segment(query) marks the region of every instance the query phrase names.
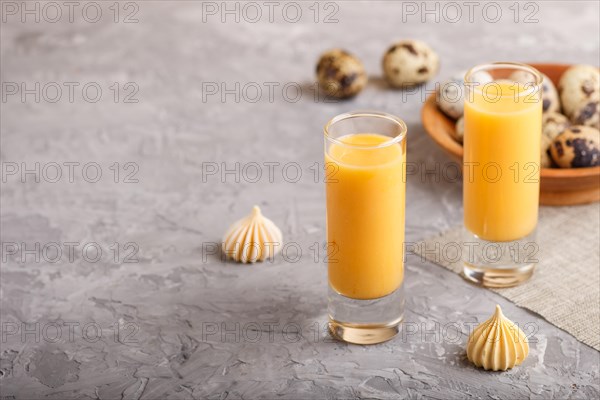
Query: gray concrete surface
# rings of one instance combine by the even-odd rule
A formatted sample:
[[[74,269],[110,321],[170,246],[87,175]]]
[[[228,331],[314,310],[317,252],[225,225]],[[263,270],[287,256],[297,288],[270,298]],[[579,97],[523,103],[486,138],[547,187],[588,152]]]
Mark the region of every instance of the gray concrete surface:
[[[303,16],[294,23],[296,6],[274,3],[273,22],[269,21],[268,6],[259,1],[262,20],[252,23],[257,14],[239,2],[240,21],[222,11],[221,2],[155,1],[119,3],[117,16],[112,2],[98,2],[103,14],[96,23],[95,9],[76,2],[71,23],[67,6],[61,6],[62,18],[41,2],[27,2],[29,7],[40,6],[40,22],[20,20],[23,3],[3,2],[1,33],[1,125],[2,193],[1,346],[0,379],[2,399],[95,399],[418,398],[597,398],[599,394],[599,353],[529,312],[484,289],[474,287],[450,272],[409,255],[406,274],[407,314],[403,334],[388,343],[368,347],[332,342],[326,334],[326,269],[316,243],[324,242],[324,184],[314,181],[314,164],[322,161],[322,126],[331,116],[353,109],[376,109],[400,115],[409,124],[408,157],[423,171],[450,161],[419,126],[420,95],[387,90],[380,78],[380,58],[389,44],[399,38],[421,38],[437,49],[442,61],[441,78],[481,62],[496,60],[547,61],[599,64],[599,3],[562,1],[519,3],[518,24],[511,3],[501,3],[502,17],[493,24],[494,10],[478,5],[469,23],[467,5],[458,1],[463,16],[455,24],[448,21],[456,16],[437,2],[439,22],[421,23],[421,2],[319,3],[316,23],[313,2],[295,2]],[[474,369],[465,358],[467,328],[489,316],[498,302],[508,316],[527,328],[531,343],[531,353],[522,366],[502,374]],[[249,212],[255,203],[282,228],[288,249],[272,263],[243,266],[222,262],[212,249],[231,222]],[[408,177],[407,240],[414,241],[461,223],[461,185],[448,179],[424,180],[418,174]],[[372,79],[365,91],[352,101],[329,103],[313,96],[314,63],[320,52],[331,47],[345,47],[363,60]],[[221,99],[221,84],[234,91],[239,81],[239,102],[231,92]],[[233,169],[240,162],[239,184],[234,173],[220,177],[223,168]],[[255,173],[253,162],[259,163],[263,176],[254,183]],[[21,82],[32,91],[21,101]],[[266,162],[272,162],[274,175],[270,183]],[[57,86],[62,88],[62,97],[54,102]],[[93,104],[99,86],[103,97]],[[256,87],[262,88],[262,97],[256,100]],[[298,165],[303,175],[294,183]],[[35,82],[41,85],[35,101]]]

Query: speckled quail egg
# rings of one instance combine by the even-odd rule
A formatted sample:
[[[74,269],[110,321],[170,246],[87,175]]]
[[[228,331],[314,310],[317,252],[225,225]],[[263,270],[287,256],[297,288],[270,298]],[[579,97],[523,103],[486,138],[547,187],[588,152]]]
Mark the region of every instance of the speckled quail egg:
[[[456,122],[455,127],[455,131],[456,137],[460,143],[463,143],[464,137],[464,116],[461,116]]]
[[[562,114],[555,112],[549,112],[543,114],[542,121],[542,130],[543,136],[547,137],[552,140],[561,133],[567,128],[571,125],[568,118]]]
[[[573,123],[580,125],[590,126],[600,130],[600,101],[596,100],[597,101],[590,101],[574,111],[572,118]]]
[[[442,83],[439,87],[436,94],[436,99],[438,107],[449,117],[456,120],[462,116],[464,112],[464,89],[465,91],[463,76],[457,75]]]
[[[555,163],[562,168],[573,168],[597,166],[600,165],[600,130],[587,126],[577,125],[569,128],[555,138],[550,147],[550,154]]]
[[[580,109],[590,102],[600,100],[600,73],[597,67],[589,65],[576,65],[565,71],[561,77],[558,85],[558,89],[564,113],[573,121],[575,112]]]
[[[364,67],[360,60],[346,51],[341,49],[333,49],[322,54],[317,65],[316,70],[319,86],[327,95],[337,98],[348,98],[356,95],[364,88],[368,80]]]
[[[386,52],[382,61],[384,76],[387,82],[393,87],[399,88],[417,85],[425,82],[437,74],[439,67],[439,57],[426,43],[416,40],[402,40],[391,46]]]
[[[544,113],[551,112],[560,112],[561,107],[558,92],[555,86],[548,76],[542,73],[541,74],[543,79],[542,82],[542,97],[543,111]],[[525,84],[533,82],[531,73],[524,71],[517,71],[509,76],[511,80]]]
[[[552,160],[549,153],[549,148],[553,141],[551,138],[545,135],[542,135],[541,142],[541,168],[548,168],[552,166]]]
[[[466,71],[455,75],[439,85],[436,95],[437,106],[449,117],[456,120],[462,116],[464,112],[465,86],[464,79]],[[484,71],[479,71],[471,76],[471,80],[480,84],[484,84],[492,81],[493,79],[491,75]]]

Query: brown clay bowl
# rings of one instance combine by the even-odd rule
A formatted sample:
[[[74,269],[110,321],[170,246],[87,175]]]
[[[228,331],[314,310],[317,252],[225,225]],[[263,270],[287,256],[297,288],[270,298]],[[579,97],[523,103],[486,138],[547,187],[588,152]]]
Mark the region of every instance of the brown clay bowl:
[[[541,181],[540,204],[547,205],[570,205],[590,203],[600,201],[600,166],[585,168],[541,168]],[[440,146],[455,160],[462,163],[463,153],[463,146],[456,139],[455,122],[440,111],[436,104],[436,95],[432,94],[427,99],[422,109],[421,116],[424,127],[427,132],[439,146]],[[557,85],[561,75],[571,66],[564,64],[529,64],[545,74]]]

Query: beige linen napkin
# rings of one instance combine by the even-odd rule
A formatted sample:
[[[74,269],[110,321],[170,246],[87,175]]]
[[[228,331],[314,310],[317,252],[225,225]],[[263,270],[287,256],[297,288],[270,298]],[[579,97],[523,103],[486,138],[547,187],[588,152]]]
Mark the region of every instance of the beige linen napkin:
[[[491,289],[517,304],[538,314],[554,325],[566,331],[582,342],[600,351],[600,203],[589,205],[565,207],[541,207],[537,232],[537,241],[539,245],[538,265],[531,279],[516,287],[500,289]],[[431,261],[457,273],[462,273],[462,264],[460,260],[452,262],[424,249],[433,249],[438,242],[441,247],[449,243],[460,243],[462,239],[462,226],[425,240],[421,245],[415,247],[414,252]]]

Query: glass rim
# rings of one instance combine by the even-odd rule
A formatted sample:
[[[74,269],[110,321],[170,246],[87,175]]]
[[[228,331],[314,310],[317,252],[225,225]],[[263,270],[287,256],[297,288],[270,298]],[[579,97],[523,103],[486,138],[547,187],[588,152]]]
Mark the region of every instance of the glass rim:
[[[367,110],[358,110],[344,113],[338,115],[329,120],[324,127],[324,136],[326,140],[341,146],[351,148],[366,149],[375,149],[384,148],[400,142],[406,138],[407,132],[407,125],[402,119],[392,114],[382,112]],[[335,124],[341,121],[354,118],[363,118],[366,117],[385,119],[395,124],[400,127],[400,132],[394,136],[389,136],[390,140],[384,142],[376,145],[363,145],[349,144],[339,140],[330,135],[329,130]],[[377,132],[355,132],[358,133],[372,133],[377,134]]]
[[[486,72],[493,69],[511,69],[517,71],[525,71],[530,73],[534,76],[535,81],[531,87],[515,95],[518,97],[530,95],[533,92],[540,89],[543,83],[543,77],[540,71],[530,65],[522,63],[501,61],[502,62],[494,62],[476,65],[468,70],[465,74],[464,78],[465,86],[467,89],[472,86],[474,91],[482,92],[483,87],[490,84],[497,83],[496,80],[480,85],[472,85],[477,82],[472,80],[473,75],[482,71]],[[511,96],[515,97],[514,93],[509,94],[501,94],[500,97]]]

